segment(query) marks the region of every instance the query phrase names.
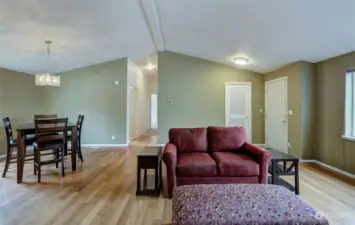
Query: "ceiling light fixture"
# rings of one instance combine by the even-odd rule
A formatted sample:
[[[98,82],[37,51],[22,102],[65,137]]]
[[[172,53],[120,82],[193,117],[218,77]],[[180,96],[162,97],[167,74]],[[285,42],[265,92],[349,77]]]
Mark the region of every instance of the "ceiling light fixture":
[[[151,70],[155,69],[155,67],[152,63],[148,63],[147,69],[150,70]]]
[[[46,74],[36,74],[36,86],[52,86],[57,87],[55,86],[60,86],[60,77],[49,73],[44,73]],[[49,71],[49,67],[50,49],[50,43],[51,45],[52,41],[48,40],[44,42],[47,46],[47,68]]]
[[[243,66],[243,65],[247,65],[249,63],[249,59],[242,57],[236,57],[235,59],[234,57],[234,62],[235,64]]]

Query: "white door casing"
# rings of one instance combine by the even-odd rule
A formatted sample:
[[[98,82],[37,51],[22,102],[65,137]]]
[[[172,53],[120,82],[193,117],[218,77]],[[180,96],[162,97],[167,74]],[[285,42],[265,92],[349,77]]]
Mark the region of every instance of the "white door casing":
[[[288,94],[287,85],[287,77],[283,77],[278,79],[267,81],[265,84],[265,137],[266,145],[272,148],[288,153],[288,99],[287,92]]]
[[[249,141],[253,140],[252,139],[252,128],[251,105],[251,82],[226,82],[225,85],[225,126],[240,126],[245,127],[247,132]]]

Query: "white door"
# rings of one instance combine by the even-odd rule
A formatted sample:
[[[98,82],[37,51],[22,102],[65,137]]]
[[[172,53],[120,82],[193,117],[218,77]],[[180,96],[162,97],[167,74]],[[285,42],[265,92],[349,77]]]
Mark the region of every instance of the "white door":
[[[226,114],[225,117],[225,126],[240,126],[245,128],[247,132],[249,141],[253,140],[252,139],[251,120],[251,82],[227,82],[225,88],[225,92],[226,96],[225,101],[225,110]]]
[[[265,115],[266,119],[266,145],[270,147],[288,153],[288,114],[287,91],[287,76],[279,79],[273,80],[266,82],[265,92],[266,104],[266,111]]]

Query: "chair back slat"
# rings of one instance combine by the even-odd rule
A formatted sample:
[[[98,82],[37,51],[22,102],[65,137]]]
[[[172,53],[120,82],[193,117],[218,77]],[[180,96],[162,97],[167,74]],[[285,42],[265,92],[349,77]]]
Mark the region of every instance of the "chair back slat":
[[[79,113],[77,124],[77,131],[78,135],[81,135],[82,125],[83,125],[84,115],[80,115]]]
[[[58,117],[57,114],[36,114],[35,116],[34,114],[34,119],[56,119]]]
[[[64,144],[66,140],[66,138],[68,118],[58,118],[56,119],[45,119],[47,120],[40,119],[36,119],[35,122],[37,144],[41,144],[41,143],[55,140],[59,140],[63,141]]]
[[[3,122],[5,130],[7,142],[9,144],[13,144],[14,142],[13,134],[11,124],[9,117],[5,117],[4,119],[3,117]]]
[[[61,140],[63,139],[63,135],[61,134],[53,134],[49,135],[48,134],[44,135],[39,135],[37,139],[39,143],[44,142],[50,141]]]

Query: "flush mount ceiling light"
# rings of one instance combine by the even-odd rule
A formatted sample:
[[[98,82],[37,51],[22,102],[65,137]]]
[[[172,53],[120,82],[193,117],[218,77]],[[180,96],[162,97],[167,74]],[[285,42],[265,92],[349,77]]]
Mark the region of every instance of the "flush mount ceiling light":
[[[234,57],[234,62],[235,64],[243,66],[243,65],[247,65],[249,63],[249,59],[242,57],[236,57],[235,59]]]
[[[53,86],[55,87],[60,86],[60,77],[49,73],[46,73],[42,74],[36,74],[36,86]],[[48,40],[44,42],[47,46],[47,68],[49,71],[49,67],[50,49],[50,44],[53,42]]]
[[[156,66],[151,63],[148,63],[147,68],[148,70],[152,70],[155,69]]]

